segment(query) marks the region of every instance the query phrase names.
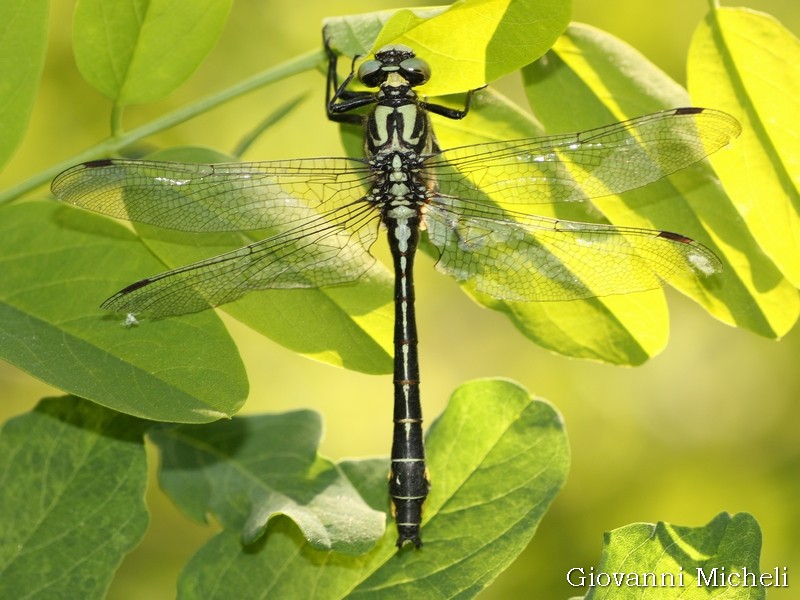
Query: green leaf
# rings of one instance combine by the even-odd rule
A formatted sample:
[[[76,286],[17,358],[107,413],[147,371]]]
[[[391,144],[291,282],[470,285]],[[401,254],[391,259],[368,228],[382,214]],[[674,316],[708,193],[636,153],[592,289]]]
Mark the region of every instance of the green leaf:
[[[3,276],[0,280],[0,356],[28,373],[52,385],[124,413],[159,421],[206,422],[236,413],[247,396],[246,376],[238,353],[221,322],[213,312],[126,327],[121,319],[97,308],[106,297],[145,274],[158,272],[163,267],[136,239],[130,231],[105,218],[54,203],[30,202],[0,208],[0,253]]]
[[[114,573],[124,557],[143,537],[148,521],[144,498],[147,479],[146,458],[142,437],[147,423],[102,408],[74,397],[44,400],[33,412],[10,420],[0,431],[0,512],[3,516],[3,532],[0,538],[0,598],[104,598]]]
[[[271,290],[254,292],[235,302],[224,305],[222,309],[253,329],[291,350],[316,360],[370,374],[392,373],[392,336],[393,328],[392,277],[383,265],[377,263],[354,284],[312,289]],[[136,224],[137,230],[155,254],[170,267],[174,268],[244,246],[260,239],[252,232],[227,234],[199,235]],[[159,152],[149,157],[155,160],[168,160],[204,163],[234,161],[233,157],[204,149],[181,147]],[[141,272],[137,278],[155,274],[155,272]]]
[[[766,598],[765,588],[746,584],[758,579],[761,535],[757,522],[747,512],[732,516],[722,512],[704,527],[684,527],[661,522],[655,525],[640,523],[620,528],[606,534],[601,562],[593,574],[596,579],[599,573],[607,573],[611,584],[591,588],[584,600],[622,600],[626,599],[671,600],[679,596],[683,600],[711,600],[715,598],[729,600],[753,600]],[[588,571],[575,569],[568,576],[572,584],[580,588],[590,584]],[[739,577],[746,573],[753,573],[755,578]],[[726,583],[731,575],[733,586]],[[606,581],[602,575],[598,581]],[[780,583],[773,578],[772,583]]]
[[[437,96],[475,89],[514,71],[540,57],[566,28],[571,14],[571,2],[563,0],[463,0],[444,8],[410,9],[344,17],[325,20],[326,34],[335,40],[333,46],[345,54],[352,56],[373,52],[388,44],[405,44],[418,51],[431,68],[434,77],[425,86],[425,94]]]
[[[123,0],[115,2],[100,0],[79,0],[76,6],[73,29],[73,40],[76,62],[83,77],[100,92],[113,100],[116,105],[124,105],[151,102],[164,98],[188,78],[212,48],[223,30],[233,0]]]
[[[281,415],[246,417],[204,425],[185,426],[154,433],[150,436],[161,450],[163,458],[160,479],[163,488],[184,511],[194,519],[205,522],[207,514],[213,513],[227,531],[241,531],[242,543],[253,544],[263,535],[270,521],[280,514],[293,520],[313,548],[321,551],[330,549],[349,554],[360,554],[368,550],[385,531],[385,513],[368,507],[338,468],[316,454],[321,436],[321,425],[318,415],[309,411],[298,411]]]
[[[321,362],[368,374],[385,374],[393,372],[392,359],[393,306],[391,292],[391,279],[385,267],[377,263],[375,267],[353,284],[313,289],[271,290],[249,294],[240,300],[224,306],[223,310],[255,330],[290,350]]]
[[[796,117],[800,112],[800,73],[797,67],[800,62],[800,41],[771,16],[746,9],[715,7],[695,32],[689,52],[688,67],[689,88],[694,99],[701,103],[711,103],[737,117],[743,125],[743,136],[731,150],[714,157],[712,161],[742,218],[756,241],[795,287],[800,286],[800,130]],[[797,315],[796,310],[787,312],[792,324]]]
[[[0,21],[3,31],[0,37],[0,62],[3,66],[0,81],[0,170],[7,163],[25,133],[34,104],[43,67],[47,42],[48,0],[32,0],[25,2],[0,2]]]
[[[704,162],[679,172],[669,178],[623,195],[596,199],[592,202],[610,222],[620,224],[676,231],[709,246],[723,261],[724,273],[700,280],[680,281],[676,288],[702,305],[718,319],[769,337],[781,336],[794,323],[799,309],[797,294],[759,248],[724,194],[708,164]],[[575,131],[609,123],[671,107],[688,106],[690,102],[686,92],[632,48],[607,34],[584,25],[572,25],[547,56],[524,71],[528,96],[536,115],[550,132]],[[667,316],[662,303],[653,295],[643,299],[636,322],[646,326],[648,318],[654,322],[666,320]],[[637,339],[646,332],[638,331],[634,334]],[[726,154],[728,148],[716,154]]]
[[[531,399],[526,391],[507,380],[481,380],[462,385],[454,394],[446,411],[431,427],[427,440],[432,489],[426,505],[422,550],[407,547],[399,553],[394,545],[397,535],[392,525],[372,552],[358,557],[313,550],[290,520],[277,517],[269,526],[262,546],[244,552],[234,532],[222,532],[195,555],[183,572],[179,585],[180,598],[253,598],[267,596],[279,598],[407,597],[422,598],[471,598],[491,583],[526,547],[552,500],[565,481],[569,459],[563,423],[553,408],[544,401]],[[385,474],[389,468],[387,461],[350,461],[341,467],[361,489],[370,503],[388,507]]]

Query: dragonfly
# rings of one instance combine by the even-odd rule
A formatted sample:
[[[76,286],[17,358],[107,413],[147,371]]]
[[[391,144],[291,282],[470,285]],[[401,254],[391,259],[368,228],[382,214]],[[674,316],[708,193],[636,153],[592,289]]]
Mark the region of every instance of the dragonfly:
[[[269,230],[265,237],[244,247],[139,280],[109,297],[101,307],[127,315],[132,320],[183,315],[229,303],[256,289],[320,287],[355,282],[375,263],[369,249],[383,228],[391,251],[395,288],[393,436],[388,491],[398,534],[397,546],[420,546],[423,505],[430,489],[423,439],[413,275],[415,254],[422,235],[438,253],[437,269],[489,295],[509,301],[561,301],[646,291],[681,276],[705,277],[721,271],[720,259],[705,246],[679,233],[597,223],[574,222],[530,214],[532,206],[563,202],[579,202],[644,186],[695,163],[728,144],[741,130],[735,118],[714,109],[691,107],[668,110],[577,133],[476,144],[441,150],[434,134],[430,114],[454,120],[467,117],[474,92],[467,92],[463,108],[455,109],[421,99],[416,90],[432,76],[428,64],[406,45],[386,45],[355,69],[356,59],[340,84],[336,54],[326,42],[328,61],[326,108],[330,120],[364,127],[364,158],[331,157],[214,164],[197,164],[109,158],[76,165],[57,176],[51,185],[54,196],[68,203],[112,217],[190,232]],[[351,89],[356,76],[367,91]]]

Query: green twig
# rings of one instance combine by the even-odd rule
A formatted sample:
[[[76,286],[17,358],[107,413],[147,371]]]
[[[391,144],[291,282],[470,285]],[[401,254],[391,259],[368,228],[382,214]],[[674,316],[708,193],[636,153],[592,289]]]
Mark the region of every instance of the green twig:
[[[117,137],[121,136],[123,132],[122,119],[122,115],[124,111],[124,106],[116,103],[114,105],[112,108],[111,117],[111,129],[112,137]]]
[[[268,129],[286,116],[308,97],[308,93],[306,92],[290,100],[279,107],[265,118],[262,122],[240,140],[231,154],[237,158],[242,156],[258,138],[261,135]]]
[[[104,157],[144,138],[168,129],[259,88],[315,67],[325,58],[322,50],[314,50],[275,67],[268,69],[224,90],[185,106],[143,125],[115,137],[110,137],[87,149],[45,169],[32,177],[0,193],[0,205],[7,203],[47,183],[63,170],[75,164]]]

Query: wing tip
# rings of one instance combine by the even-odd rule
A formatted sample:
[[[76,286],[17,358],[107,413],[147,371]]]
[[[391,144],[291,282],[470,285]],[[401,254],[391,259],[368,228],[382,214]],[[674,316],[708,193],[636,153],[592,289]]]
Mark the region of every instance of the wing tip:
[[[87,169],[99,168],[111,166],[114,164],[114,160],[107,158],[102,159],[98,159],[86,162],[79,165]]]
[[[699,114],[706,111],[707,109],[700,107],[694,107],[690,106],[688,107],[680,107],[675,109],[674,112],[675,115],[690,115]]]
[[[686,258],[692,268],[703,275],[710,276],[722,271],[722,263],[715,253],[700,243],[688,237],[681,234],[668,231],[658,231],[658,237],[689,246],[693,249],[686,253]]]

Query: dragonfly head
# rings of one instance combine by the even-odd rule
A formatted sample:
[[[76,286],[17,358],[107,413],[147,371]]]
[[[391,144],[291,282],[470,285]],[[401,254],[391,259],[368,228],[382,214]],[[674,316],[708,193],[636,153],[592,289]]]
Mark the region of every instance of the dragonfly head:
[[[399,44],[383,46],[375,55],[375,59],[366,61],[358,68],[358,78],[366,87],[373,88],[381,86],[393,74],[404,82],[410,87],[421,85],[428,81],[430,77],[430,68],[425,61],[415,56],[413,51],[410,47]]]

